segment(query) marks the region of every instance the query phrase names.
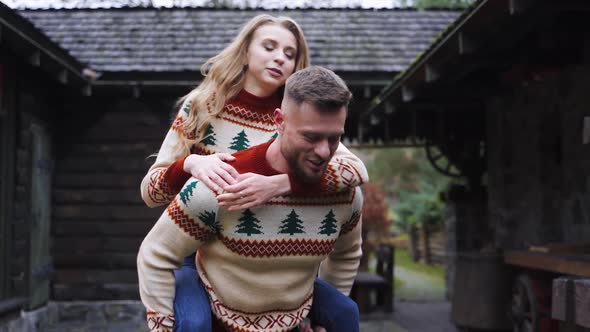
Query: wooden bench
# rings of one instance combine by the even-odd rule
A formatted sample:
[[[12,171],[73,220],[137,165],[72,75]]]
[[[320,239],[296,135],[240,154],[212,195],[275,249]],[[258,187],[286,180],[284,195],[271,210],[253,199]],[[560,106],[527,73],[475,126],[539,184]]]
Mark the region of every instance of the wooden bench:
[[[351,292],[351,298],[356,302],[359,307],[359,312],[362,314],[370,313],[376,311],[381,311],[389,313],[393,311],[393,289],[394,279],[393,275],[394,267],[394,247],[387,245],[382,245],[376,250],[377,260],[376,272],[359,272],[356,277]]]

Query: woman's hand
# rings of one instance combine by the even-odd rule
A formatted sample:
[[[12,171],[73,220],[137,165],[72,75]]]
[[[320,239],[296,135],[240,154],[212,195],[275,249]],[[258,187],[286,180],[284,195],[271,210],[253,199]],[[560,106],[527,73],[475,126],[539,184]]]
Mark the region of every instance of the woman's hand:
[[[272,198],[289,193],[291,189],[288,175],[284,174],[269,176],[265,176],[253,173],[245,173],[238,176],[237,183],[225,187],[225,192],[217,197],[219,206],[224,207],[231,211],[255,207],[263,204]]]
[[[216,153],[218,154],[206,155],[206,156],[194,154],[189,155],[185,160],[183,166],[184,171],[191,174],[195,178],[200,180],[212,190],[217,193],[221,193],[228,185],[235,184],[239,174],[232,166],[227,163],[235,160],[235,157],[227,153]]]

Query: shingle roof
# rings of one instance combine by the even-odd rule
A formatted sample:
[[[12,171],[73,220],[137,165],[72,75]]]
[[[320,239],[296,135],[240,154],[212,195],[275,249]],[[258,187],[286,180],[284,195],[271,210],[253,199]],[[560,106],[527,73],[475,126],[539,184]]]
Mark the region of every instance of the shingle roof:
[[[229,43],[243,24],[252,17],[261,13],[267,13],[292,17],[302,26],[311,49],[312,63],[325,66],[337,71],[357,72],[362,71],[398,72],[404,70],[460,13],[455,11],[368,10],[364,9],[296,9],[283,11],[194,9],[183,8],[169,9],[126,9],[27,10],[18,11],[74,56],[96,70],[106,72],[125,72],[129,71],[158,72],[194,71]]]

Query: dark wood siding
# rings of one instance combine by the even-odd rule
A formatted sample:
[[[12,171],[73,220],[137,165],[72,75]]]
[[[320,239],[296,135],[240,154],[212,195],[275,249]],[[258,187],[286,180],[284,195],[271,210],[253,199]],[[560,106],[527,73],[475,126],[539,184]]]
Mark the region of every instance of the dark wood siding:
[[[142,201],[139,188],[142,179],[154,159],[147,157],[157,151],[171,122],[172,100],[124,100],[119,97],[111,102],[105,97],[82,98],[68,106],[65,118],[60,127],[60,135],[54,182],[53,201],[52,253],[55,261],[56,273],[53,286],[53,299],[60,300],[139,299],[137,286],[136,255],[142,240],[160,215],[164,207],[149,209]]]

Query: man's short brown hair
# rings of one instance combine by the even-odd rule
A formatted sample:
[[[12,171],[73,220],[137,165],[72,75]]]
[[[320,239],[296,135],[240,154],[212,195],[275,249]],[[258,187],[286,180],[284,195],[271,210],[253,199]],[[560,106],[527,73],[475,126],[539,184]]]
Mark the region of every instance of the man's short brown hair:
[[[285,89],[285,97],[293,100],[298,106],[305,102],[313,105],[322,110],[337,110],[344,106],[346,108],[352,98],[352,94],[342,79],[331,70],[318,66],[312,66],[296,72],[287,79]]]

